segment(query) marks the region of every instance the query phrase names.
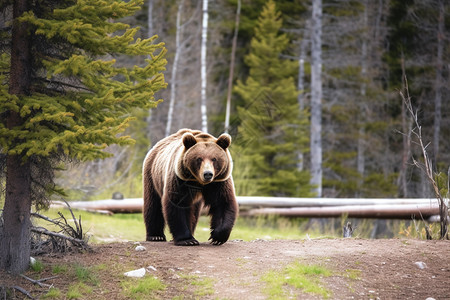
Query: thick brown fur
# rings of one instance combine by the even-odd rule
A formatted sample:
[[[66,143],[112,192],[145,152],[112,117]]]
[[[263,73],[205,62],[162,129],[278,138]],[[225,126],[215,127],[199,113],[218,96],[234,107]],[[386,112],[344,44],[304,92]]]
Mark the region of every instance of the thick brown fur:
[[[231,142],[231,137],[227,134],[223,134],[217,139],[211,135],[197,130],[182,129],[158,142],[148,153],[143,163],[143,178],[144,200],[143,212],[146,229],[146,241],[166,241],[164,230],[166,222],[174,239],[175,245],[199,245],[198,241],[193,237],[200,213],[203,206],[209,208],[211,234],[210,238],[211,244],[220,245],[227,241],[235,222],[238,212],[232,176],[232,160],[228,148]]]

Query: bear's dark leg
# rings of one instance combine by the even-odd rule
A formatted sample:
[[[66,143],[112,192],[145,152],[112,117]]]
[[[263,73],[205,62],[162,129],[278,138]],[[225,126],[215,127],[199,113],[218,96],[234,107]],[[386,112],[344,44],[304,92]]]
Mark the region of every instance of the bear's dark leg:
[[[228,179],[227,181],[208,184],[203,193],[206,205],[210,206],[209,214],[211,217],[211,222],[210,226],[211,230],[211,235],[209,239],[213,245],[220,245],[226,242],[228,239],[235,222],[238,212],[238,207],[235,196],[232,179]]]
[[[193,236],[195,232],[195,231],[198,221],[203,205],[201,201],[195,203],[192,208],[191,211],[191,216],[189,217],[190,223],[190,229]]]
[[[192,215],[192,209],[191,205],[192,200],[189,194],[182,191],[177,192],[170,195],[165,195],[162,197],[168,197],[163,199],[164,204],[165,215],[169,228],[174,240],[174,244],[180,246],[192,246],[199,245],[199,243],[193,236],[191,230],[191,224],[190,219]]]
[[[161,199],[154,188],[153,184],[150,177],[144,178],[144,200],[143,215],[146,228],[146,241],[167,241],[164,233],[164,227],[165,223],[163,214],[162,210]]]

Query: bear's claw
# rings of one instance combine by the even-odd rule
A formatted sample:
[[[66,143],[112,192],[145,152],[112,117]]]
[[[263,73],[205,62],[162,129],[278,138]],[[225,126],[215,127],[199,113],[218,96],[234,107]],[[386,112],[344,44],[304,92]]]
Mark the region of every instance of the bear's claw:
[[[164,236],[148,236],[146,240],[148,241],[157,242],[162,242],[166,241],[166,237]]]
[[[195,238],[193,238],[191,239],[179,241],[174,241],[174,244],[178,246],[196,246],[200,244]]]
[[[210,244],[219,246],[220,245],[224,244],[225,242],[214,240],[208,239],[211,240]]]
[[[215,229],[214,228],[211,232],[211,235],[209,239],[208,239],[212,245],[221,245],[227,242],[228,238],[229,238],[230,232],[228,231],[222,231]]]

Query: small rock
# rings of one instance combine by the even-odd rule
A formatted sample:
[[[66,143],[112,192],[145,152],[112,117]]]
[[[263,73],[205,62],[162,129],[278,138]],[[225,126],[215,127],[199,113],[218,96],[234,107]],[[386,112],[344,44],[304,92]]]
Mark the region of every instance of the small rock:
[[[420,262],[415,262],[415,264],[419,269],[423,269],[427,268],[427,266],[424,262],[418,261]]]
[[[131,271],[124,273],[125,276],[130,277],[141,278],[145,276],[146,272],[145,268],[140,268],[142,269],[139,269]]]
[[[33,266],[36,264],[36,259],[32,257],[30,257],[30,265]]]
[[[425,299],[427,300],[437,300],[435,298],[429,297],[427,298]]]
[[[138,245],[137,247],[136,245],[135,251],[146,251],[146,248],[144,246],[140,245]]]
[[[152,267],[151,265],[147,267],[147,270],[157,271],[157,270],[153,265]]]

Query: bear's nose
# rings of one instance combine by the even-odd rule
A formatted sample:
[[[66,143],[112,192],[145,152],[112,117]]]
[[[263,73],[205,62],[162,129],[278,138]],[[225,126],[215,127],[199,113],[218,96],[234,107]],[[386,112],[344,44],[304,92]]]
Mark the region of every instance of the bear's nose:
[[[210,181],[213,177],[213,173],[210,171],[205,171],[203,175],[203,176],[206,181]]]

